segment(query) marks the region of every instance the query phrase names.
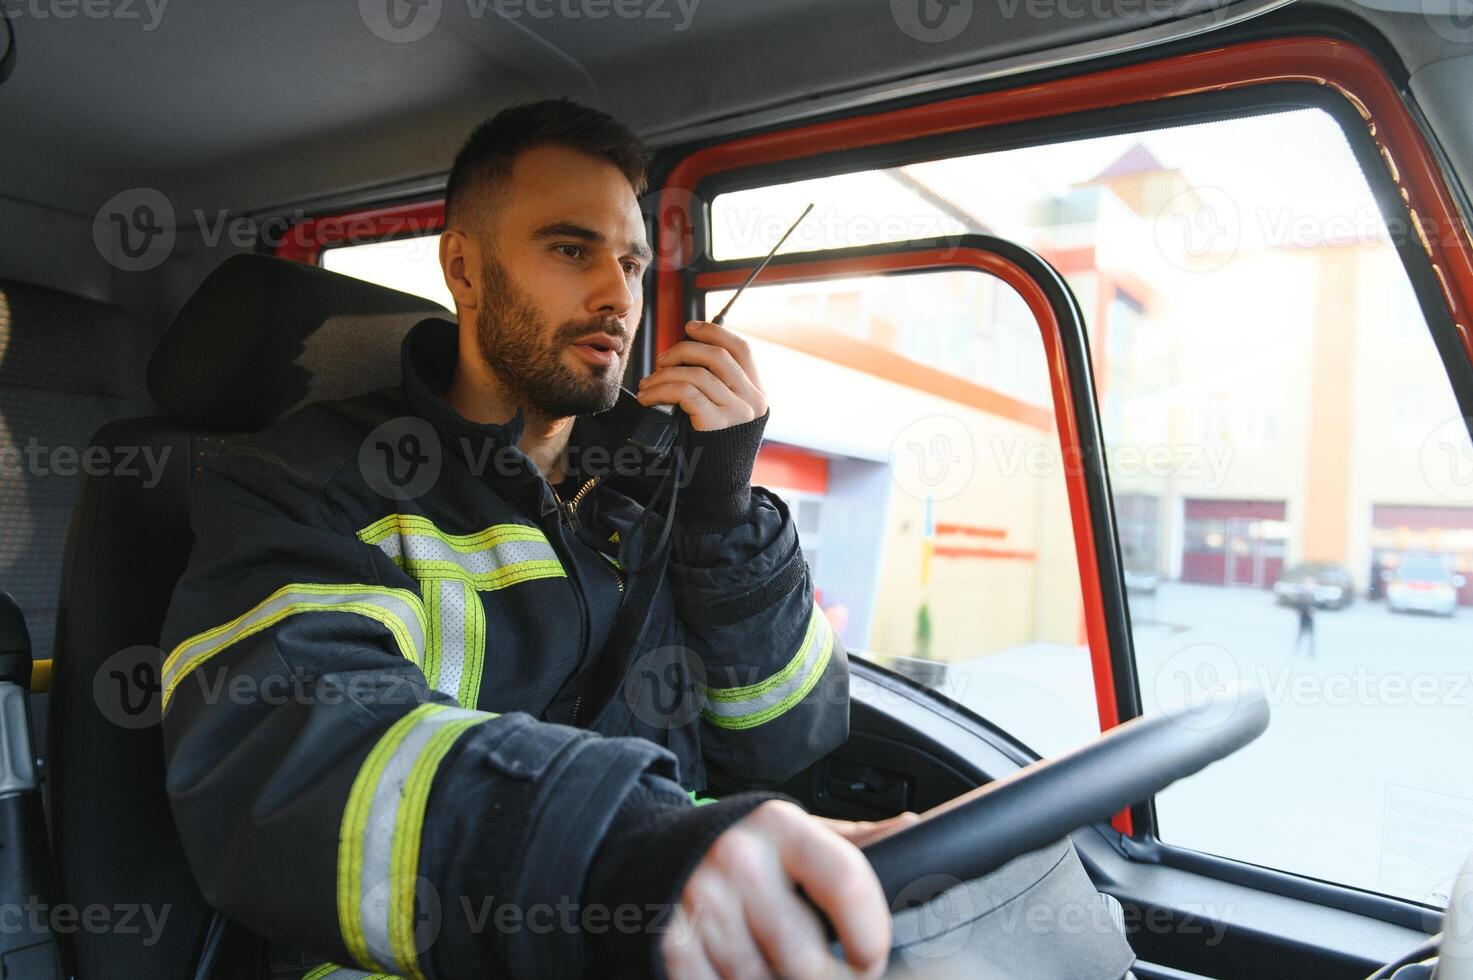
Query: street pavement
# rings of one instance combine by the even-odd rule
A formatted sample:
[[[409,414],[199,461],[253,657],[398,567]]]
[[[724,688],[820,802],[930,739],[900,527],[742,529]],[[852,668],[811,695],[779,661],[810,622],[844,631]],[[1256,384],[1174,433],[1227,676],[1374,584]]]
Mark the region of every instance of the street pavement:
[[[1445,904],[1449,880],[1473,844],[1473,609],[1449,618],[1391,613],[1383,603],[1363,600],[1344,610],[1316,612],[1314,656],[1296,646],[1299,616],[1264,591],[1166,583],[1152,596],[1131,596],[1141,699],[1148,714],[1168,705],[1187,706],[1189,727],[1220,721],[1221,687],[1234,679],[1255,683],[1265,691],[1273,713],[1269,729],[1256,743],[1158,795],[1160,834],[1167,842],[1287,871],[1435,904]],[[1098,734],[1093,688],[1085,648],[1035,644],[950,667],[937,687],[1048,757]]]

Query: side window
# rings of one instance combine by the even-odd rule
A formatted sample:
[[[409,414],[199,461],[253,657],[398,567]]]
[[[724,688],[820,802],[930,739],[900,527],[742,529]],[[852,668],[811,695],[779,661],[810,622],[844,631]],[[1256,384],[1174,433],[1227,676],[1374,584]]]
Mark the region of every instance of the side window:
[[[324,268],[438,302],[449,310],[454,310],[453,300],[445,284],[438,256],[440,235],[429,235],[417,237],[339,246],[323,250],[320,263]]]
[[[1159,835],[1170,843],[1411,899],[1442,905],[1460,861],[1473,846],[1473,774],[1447,764],[1445,750],[1473,737],[1473,686],[1467,660],[1473,641],[1473,451],[1445,369],[1367,182],[1338,124],[1326,113],[1308,110],[1142,135],[1132,160],[1088,186],[1096,214],[1117,213],[1114,223],[1075,219],[1056,228],[1119,262],[1099,278],[1105,289],[1133,286],[1135,306],[1126,316],[1111,299],[1095,331],[1096,368],[1123,558],[1159,585],[1129,593],[1135,649],[1145,709],[1194,696],[1209,724],[1213,687],[1235,677],[1259,684],[1272,701],[1273,723],[1257,744],[1157,797]],[[1130,242],[1150,241],[1153,263],[1135,261]],[[1177,201],[1154,215],[1140,202]]]
[[[1051,754],[1099,732],[1083,623],[1078,568],[1042,336],[1032,311],[1009,285],[979,270],[960,269],[754,285],[726,321],[751,342],[773,413],[754,482],[778,492],[794,509],[822,608],[852,651],[930,685],[1002,726],[1038,752]],[[706,315],[713,315],[732,294],[726,289],[705,293]]]
[[[723,193],[712,201],[712,257],[721,262],[758,257],[810,199],[816,214],[784,247],[790,253],[978,231],[1031,247],[1063,273],[1086,315],[1144,710],[1190,697],[1211,724],[1211,691],[1238,677],[1261,685],[1274,707],[1270,730],[1251,747],[1157,797],[1157,833],[1167,843],[1429,904],[1445,903],[1452,876],[1473,843],[1473,773],[1447,765],[1447,748],[1473,737],[1473,447],[1427,323],[1357,157],[1330,111],[1306,107],[947,158]],[[1079,623],[1078,575],[1060,542],[1071,533],[1061,482],[1044,464],[1057,436],[958,397],[942,377],[1033,407],[1047,407],[1042,355],[999,291],[961,273],[755,288],[731,317],[759,343],[775,410],[770,436],[849,468],[859,488],[825,504],[851,553],[834,562],[835,536],[824,533],[819,581],[826,599],[850,606],[845,638],[866,655],[937,662],[936,676],[979,678],[955,697],[1044,752],[1075,742],[1068,688],[1089,678]],[[893,460],[892,446],[919,445],[918,461],[946,458],[945,444],[901,433],[934,414],[959,421],[974,437],[975,465],[964,489],[946,497],[909,494],[901,467],[863,484],[864,466]],[[991,672],[1027,678],[1035,694],[1023,702]],[[869,593],[841,576],[872,575]]]

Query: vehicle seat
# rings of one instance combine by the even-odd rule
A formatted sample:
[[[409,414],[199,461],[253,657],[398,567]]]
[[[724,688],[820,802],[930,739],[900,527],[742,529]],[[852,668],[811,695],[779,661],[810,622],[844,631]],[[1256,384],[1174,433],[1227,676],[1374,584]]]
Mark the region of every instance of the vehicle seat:
[[[212,917],[187,864],[165,795],[162,741],[158,721],[157,651],[164,614],[191,547],[188,508],[190,484],[206,463],[246,433],[260,429],[310,401],[340,398],[399,381],[399,345],[405,332],[422,317],[448,313],[432,302],[306,265],[258,255],[239,255],[226,260],[205,280],[168,327],[148,365],[148,390],[164,415],[105,424],[90,442],[111,452],[150,450],[165,465],[135,473],[82,477],[66,544],[56,632],[49,719],[51,832],[60,889],[59,899],[80,910],[95,904],[114,910],[144,907],[167,917],[158,933],[140,913],[126,930],[119,912],[108,930],[78,929],[70,935],[70,968],[77,980],[192,980]]]

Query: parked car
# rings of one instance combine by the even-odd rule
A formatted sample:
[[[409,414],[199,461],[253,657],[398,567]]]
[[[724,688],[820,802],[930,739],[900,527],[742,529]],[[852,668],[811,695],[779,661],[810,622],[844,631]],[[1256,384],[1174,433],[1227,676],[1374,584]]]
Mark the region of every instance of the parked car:
[[[1298,607],[1307,605],[1322,609],[1343,609],[1354,601],[1353,581],[1348,570],[1341,566],[1323,562],[1303,562],[1290,567],[1282,572],[1273,589],[1279,604]]]
[[[1124,572],[1125,587],[1128,591],[1147,595],[1155,593],[1159,585],[1159,577],[1154,571],[1126,568]]]
[[[1426,612],[1449,616],[1455,615],[1458,604],[1458,591],[1465,583],[1465,577],[1455,572],[1450,558],[1442,554],[1405,555],[1395,568],[1385,573],[1387,605],[1394,612]]]
[[[1154,595],[1159,585],[1160,580],[1154,565],[1154,555],[1143,554],[1141,548],[1127,543],[1123,548],[1124,584],[1127,591],[1144,595]]]

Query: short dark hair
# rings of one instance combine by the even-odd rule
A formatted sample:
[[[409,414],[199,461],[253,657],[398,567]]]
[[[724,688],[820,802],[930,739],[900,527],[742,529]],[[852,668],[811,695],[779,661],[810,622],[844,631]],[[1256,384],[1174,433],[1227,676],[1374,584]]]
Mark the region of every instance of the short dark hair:
[[[555,144],[613,164],[628,179],[637,197],[646,191],[649,148],[639,137],[609,114],[560,97],[506,108],[475,128],[456,156],[447,183],[445,203],[447,222],[455,217],[482,189],[508,177],[519,154],[536,146]]]

